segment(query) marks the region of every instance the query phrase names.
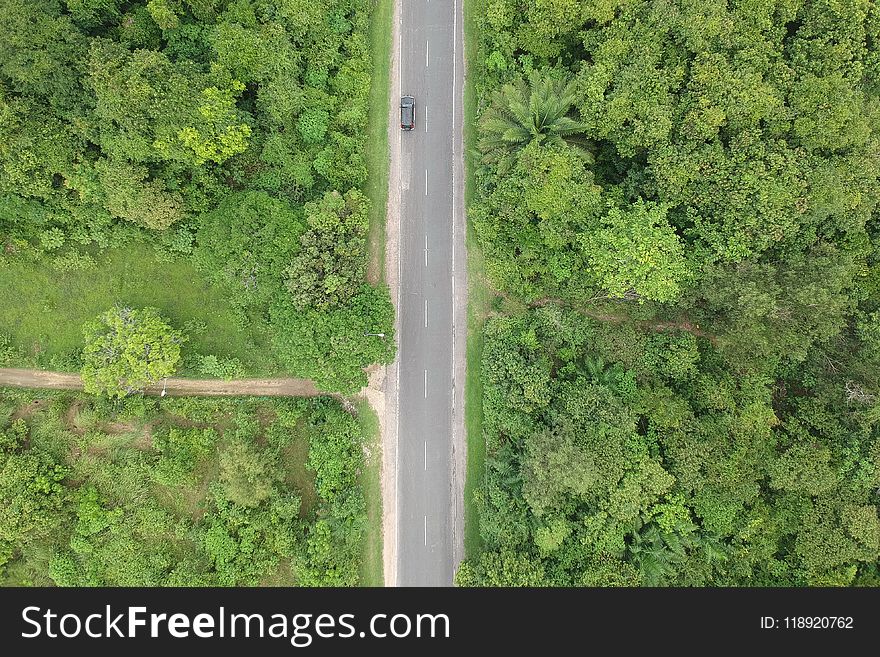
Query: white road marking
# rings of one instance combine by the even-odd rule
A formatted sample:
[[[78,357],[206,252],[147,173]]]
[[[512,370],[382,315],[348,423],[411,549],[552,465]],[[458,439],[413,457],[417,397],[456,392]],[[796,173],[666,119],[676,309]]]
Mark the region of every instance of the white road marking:
[[[427,369],[425,369],[424,372],[424,397],[427,398]]]
[[[425,328],[427,328],[428,324],[428,302],[426,298],[425,303],[424,324]]]

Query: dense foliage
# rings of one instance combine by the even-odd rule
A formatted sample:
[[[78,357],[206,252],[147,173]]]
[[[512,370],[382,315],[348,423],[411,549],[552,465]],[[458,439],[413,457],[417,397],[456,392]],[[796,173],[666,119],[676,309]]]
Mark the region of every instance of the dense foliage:
[[[180,357],[180,345],[185,338],[173,329],[154,308],[138,309],[119,307],[108,311],[85,328],[86,345],[83,356],[84,365],[82,370],[83,384],[86,392],[101,393],[120,398],[133,393],[142,391],[149,385],[174,373]]]
[[[138,241],[150,243],[161,257],[188,256],[238,310],[239,325],[265,324],[270,335],[291,333],[291,328],[280,324],[295,309],[307,314],[317,330],[299,335],[295,354],[283,334],[275,360],[293,374],[313,377],[320,386],[355,389],[367,381],[361,370],[378,358],[387,360],[392,350],[365,347],[336,351],[328,348],[327,335],[338,341],[364,339],[363,332],[392,333],[385,288],[364,292],[368,201],[360,192],[368,177],[364,152],[372,62],[367,40],[371,0],[175,0],[76,2],[69,0],[0,0],[4,32],[0,59],[0,264],[34,260],[63,272],[94,268],[101,250]],[[320,365],[303,370],[304,352],[320,354]],[[339,321],[335,315],[365,311],[363,320]]]
[[[880,442],[875,435],[880,403],[855,377],[868,356],[866,346],[852,341],[833,354],[839,371],[829,372],[820,358],[808,363],[798,379],[772,380],[765,371],[731,372],[710,341],[680,329],[650,330],[598,322],[575,311],[547,307],[489,320],[483,357],[484,427],[488,454],[485,485],[478,493],[480,528],[488,551],[463,566],[458,575],[461,584],[646,585],[835,585],[880,583],[880,523],[877,516],[877,492],[880,485]]]
[[[880,451],[877,229],[880,5],[872,1],[789,0],[678,2],[486,0],[474,3],[480,60],[474,61],[478,101],[476,200],[469,211],[491,282],[506,298],[487,323],[482,368],[486,470],[476,501],[484,550],[462,565],[460,584],[838,585],[878,583]]]
[[[0,397],[0,489],[5,503],[0,507],[0,583],[7,585],[123,585],[127,586],[258,585],[358,585],[365,544],[366,508],[360,476],[364,466],[363,436],[359,423],[333,400],[251,400],[163,399],[130,396],[121,401],[79,395],[3,391]]]

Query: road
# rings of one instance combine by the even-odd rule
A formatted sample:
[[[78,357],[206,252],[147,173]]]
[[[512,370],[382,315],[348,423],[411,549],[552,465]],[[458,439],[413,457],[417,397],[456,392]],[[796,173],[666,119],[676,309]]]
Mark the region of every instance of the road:
[[[209,396],[283,396],[310,397],[333,394],[318,391],[311,380],[290,378],[276,379],[246,379],[226,381],[220,380],[183,379],[172,377],[146,389],[146,394],[159,395],[164,388],[167,395],[173,396],[184,395]],[[31,388],[82,390],[81,375],[28,369],[0,368],[0,386],[7,386]]]
[[[416,97],[416,129],[399,134],[400,227],[398,296],[399,334],[397,457],[397,586],[449,586],[461,554],[462,536],[463,412],[465,299],[461,120],[463,67],[461,0],[401,0],[399,10],[400,93]],[[462,327],[456,332],[456,317]]]

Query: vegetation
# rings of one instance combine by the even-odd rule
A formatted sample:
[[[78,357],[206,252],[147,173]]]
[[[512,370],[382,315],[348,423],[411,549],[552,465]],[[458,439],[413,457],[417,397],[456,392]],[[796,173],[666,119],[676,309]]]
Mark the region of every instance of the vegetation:
[[[174,373],[180,357],[180,344],[184,338],[167,324],[154,308],[139,310],[128,308],[116,308],[106,312],[98,320],[86,326],[86,345],[83,357],[84,365],[82,372],[84,391],[94,393],[104,393],[111,397],[121,397],[144,390],[147,386]]]
[[[517,152],[533,142],[546,146],[578,145],[577,136],[585,130],[586,126],[568,115],[576,97],[574,82],[552,78],[533,71],[528,81],[519,78],[493,93],[491,104],[481,116],[481,136],[479,147],[485,156],[484,162],[499,161],[499,169],[504,170],[515,161]]]
[[[476,491],[482,487],[482,475],[485,464],[485,444],[482,431],[483,410],[482,401],[483,388],[480,373],[484,343],[483,328],[492,298],[489,284],[486,280],[484,259],[471,222],[467,222],[466,230],[468,298],[465,396],[466,466],[464,494],[464,557],[478,554],[482,546],[476,500],[480,496]],[[476,79],[482,71],[469,66],[463,92],[464,187],[465,206],[470,208],[475,197],[475,159],[480,155],[477,148],[476,109]],[[481,55],[475,13],[480,9],[474,2],[466,1],[462,5],[465,58],[467,62],[475,62]]]
[[[102,2],[0,0],[0,11],[7,33],[0,51],[0,292],[11,299],[22,274],[26,283],[42,286],[12,310],[1,310],[9,363],[80,368],[81,338],[71,340],[68,325],[62,342],[31,323],[30,316],[72,315],[83,321],[113,306],[154,306],[180,327],[210,320],[234,338],[227,347],[205,349],[198,337],[182,356],[185,371],[216,371],[217,361],[235,359],[250,374],[280,371],[313,378],[320,387],[352,391],[366,382],[363,367],[393,357],[392,340],[378,350],[364,332],[393,333],[387,290],[365,284],[367,224],[371,206],[362,193],[369,176],[364,154],[373,62],[370,49],[371,0],[324,0],[318,3],[242,0]],[[134,261],[145,303],[130,298],[113,282],[99,293],[100,271],[129,247],[140,250]],[[204,307],[187,307],[161,290],[169,279],[208,289]],[[282,323],[292,314],[308,318],[312,331],[301,331]],[[67,299],[59,291],[70,286],[68,276],[79,281],[79,296]],[[91,301],[88,313],[66,306]],[[350,346],[330,350],[329,341]]]
[[[360,568],[359,582],[363,586],[384,587],[383,538],[383,524],[381,480],[382,458],[381,430],[379,418],[368,402],[362,399],[357,404],[357,414],[364,442],[365,466],[361,471],[359,480],[365,496],[367,517],[364,548]]]
[[[195,363],[201,355],[215,355],[219,358],[238,358],[249,373],[274,374],[279,370],[270,349],[267,323],[252,312],[246,324],[220,289],[206,281],[186,258],[176,257],[171,263],[155,260],[153,246],[134,242],[122,248],[111,248],[95,256],[94,268],[60,273],[41,260],[8,262],[0,268],[0,295],[15,302],[0,305],[0,330],[15,353],[3,360],[3,366],[24,366],[70,371],[82,369],[83,326],[115,305],[159,308],[172,325],[185,332],[189,340],[181,345],[181,371],[187,374],[197,373]]]
[[[874,215],[878,194],[878,9],[872,2],[843,4],[819,0],[753,3],[611,2],[487,0],[477,3],[480,61],[475,61],[480,159],[475,168],[476,192],[468,213],[499,298],[485,327],[481,371],[485,473],[474,494],[484,551],[466,560],[456,577],[461,585],[876,585],[880,579],[878,352],[877,224]]]
[[[359,478],[364,469],[362,425],[331,399],[305,400],[157,398],[130,396],[114,401],[104,396],[3,391],[0,395],[0,490],[6,503],[0,507],[0,585],[118,586],[359,585],[362,559],[375,548],[366,544],[367,506]]]
[[[385,225],[387,206],[389,159],[389,127],[388,120],[392,38],[392,31],[389,26],[393,23],[394,0],[373,0],[370,33],[370,48],[373,60],[372,80],[367,129],[366,155],[369,174],[365,192],[370,201],[370,225],[367,239],[368,259],[367,282],[375,282],[384,278],[385,258]]]

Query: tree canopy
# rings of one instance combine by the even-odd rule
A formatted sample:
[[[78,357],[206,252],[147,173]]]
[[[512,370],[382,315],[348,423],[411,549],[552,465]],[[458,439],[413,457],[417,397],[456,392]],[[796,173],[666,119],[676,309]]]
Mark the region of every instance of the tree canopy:
[[[173,329],[154,308],[137,309],[118,307],[106,312],[94,322],[84,327],[86,346],[83,353],[83,366],[82,373],[84,389],[88,392],[103,394],[113,397],[120,397],[137,392],[165,377],[173,374],[180,358],[180,346],[184,339],[183,335]]]
[[[314,366],[312,345],[287,339],[292,328],[278,323],[294,312],[306,317],[322,340],[344,344],[349,316],[383,296],[381,318],[363,317],[393,345],[393,322],[385,321],[388,293],[382,285],[365,294],[370,203],[367,198],[366,136],[373,61],[368,36],[374,10],[371,0],[323,0],[319,2],[248,0],[138,0],[133,2],[70,0],[0,0],[5,36],[0,49],[0,263],[30,263],[37,278],[50,266],[59,273],[94,269],[109,249],[145,243],[159,263],[188,259],[230,304],[239,329],[255,332],[265,347],[268,372],[320,377],[323,385],[355,385],[365,378],[356,374],[377,356],[387,362],[394,350],[341,348]],[[206,358],[238,358],[237,354],[185,353],[181,366],[188,372],[199,372]],[[17,336],[18,353],[26,353],[41,336]],[[106,300],[106,304],[153,305],[120,294]],[[76,358],[67,353],[55,360],[75,365]]]
[[[5,503],[0,508],[0,584],[8,586],[152,586],[359,585],[365,548],[366,500],[356,473],[365,466],[362,425],[334,400],[151,398],[133,396],[117,401],[85,394],[0,390],[0,489]],[[16,408],[28,409],[27,417],[10,421],[8,417]]]
[[[477,3],[478,55],[470,70],[477,102],[474,202],[468,209],[496,301],[487,309],[481,365],[485,473],[472,502],[483,546],[460,566],[459,585],[658,586],[876,586],[880,575],[877,491],[880,429],[876,318],[880,297],[877,261],[878,139],[878,8],[874,2],[608,2],[488,0]],[[537,129],[544,117],[562,121],[559,133]]]

